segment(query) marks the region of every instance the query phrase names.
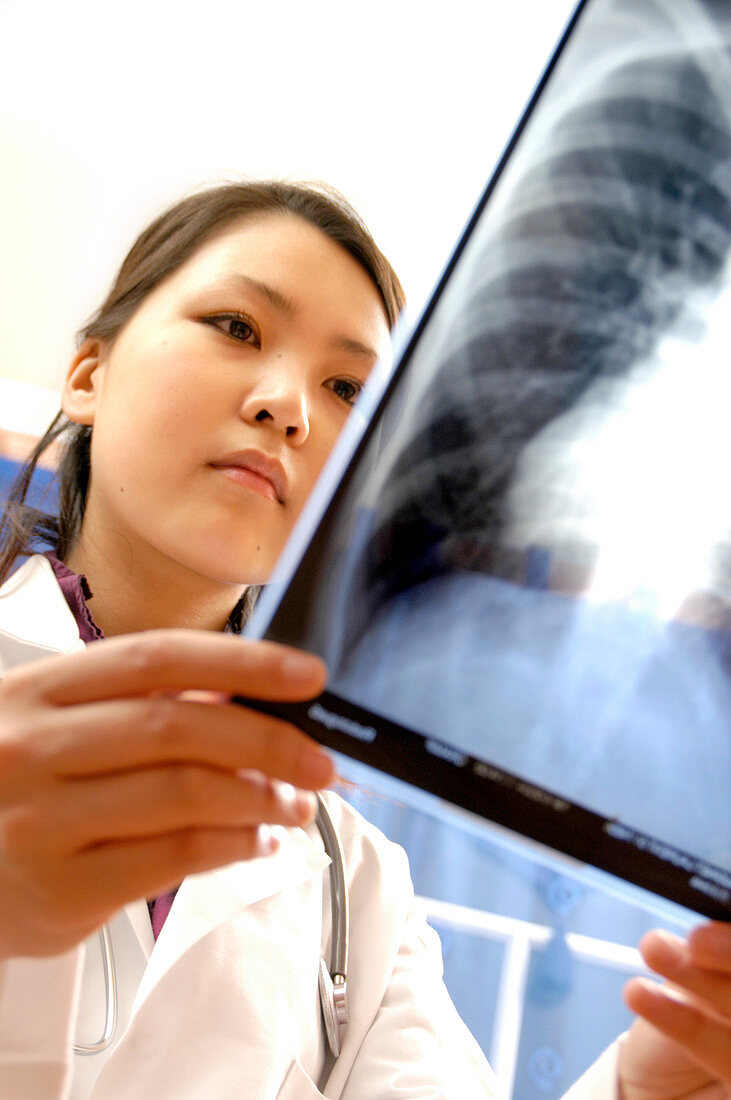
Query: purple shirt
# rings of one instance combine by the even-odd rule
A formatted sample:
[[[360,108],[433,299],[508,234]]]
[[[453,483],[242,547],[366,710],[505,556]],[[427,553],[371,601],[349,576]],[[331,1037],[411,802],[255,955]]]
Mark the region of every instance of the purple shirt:
[[[86,601],[94,596],[86,578],[83,574],[76,574],[58,558],[54,551],[47,551],[44,556],[49,560],[57,580],[76,621],[80,634],[81,640],[86,643],[104,639],[104,634],[95,622],[87,605]]]

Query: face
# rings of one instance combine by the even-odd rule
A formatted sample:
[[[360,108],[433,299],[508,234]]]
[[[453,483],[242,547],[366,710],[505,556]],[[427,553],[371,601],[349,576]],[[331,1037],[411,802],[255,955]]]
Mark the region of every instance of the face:
[[[82,348],[67,378],[63,408],[76,422],[93,423],[91,484],[84,524],[91,524],[98,537],[110,532],[138,555],[161,557],[218,582],[248,584],[265,582],[378,354],[387,356],[390,336],[381,300],[368,275],[346,251],[310,224],[292,215],[268,214],[242,220],[202,246],[195,256],[150,294],[109,347],[96,341]]]

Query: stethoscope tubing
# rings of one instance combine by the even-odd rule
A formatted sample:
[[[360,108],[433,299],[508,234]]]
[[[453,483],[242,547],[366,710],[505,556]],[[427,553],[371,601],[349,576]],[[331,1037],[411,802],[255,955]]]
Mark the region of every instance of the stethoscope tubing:
[[[87,1044],[74,1044],[73,1049],[74,1054],[84,1056],[94,1055],[102,1052],[110,1046],[114,1040],[117,1028],[118,1016],[118,986],[113,944],[108,925],[104,925],[98,933],[101,950],[105,990],[105,1020],[104,1029],[101,1036],[96,1042]]]
[[[345,982],[347,975],[349,944],[349,905],[347,885],[345,875],[345,862],[340,839],[322,795],[318,793],[318,812],[315,823],[320,832],[325,850],[331,860],[330,867],[332,924],[332,941],[330,975],[334,982],[338,976]]]

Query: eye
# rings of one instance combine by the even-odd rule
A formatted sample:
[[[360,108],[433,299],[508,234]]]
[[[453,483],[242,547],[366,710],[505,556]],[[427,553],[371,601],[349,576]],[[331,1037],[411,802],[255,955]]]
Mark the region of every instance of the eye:
[[[336,378],[329,381],[327,385],[335,394],[349,405],[353,405],[360,394],[364,385],[359,381],[347,378]]]
[[[235,314],[225,314],[203,318],[204,323],[211,325],[239,342],[260,346],[260,337],[253,322],[243,315]]]

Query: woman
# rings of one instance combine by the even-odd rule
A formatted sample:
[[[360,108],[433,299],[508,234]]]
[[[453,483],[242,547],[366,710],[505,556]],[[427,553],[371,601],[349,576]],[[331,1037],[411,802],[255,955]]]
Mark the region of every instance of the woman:
[[[233,693],[273,699],[307,699],[323,688],[324,670],[317,658],[235,638],[255,586],[264,582],[376,357],[387,353],[388,334],[402,301],[397,279],[359,222],[339,199],[293,185],[229,185],[191,197],[163,214],[135,243],[107,300],[85,330],[63,387],[63,410],[30,462],[73,421],[61,466],[59,522],[11,510],[1,566],[4,576],[38,531],[51,535],[56,553],[31,557],[0,592],[0,895],[0,1095],[43,1097],[288,1097],[481,1096],[493,1090],[488,1068],[457,1016],[442,984],[436,938],[416,915],[403,855],[332,794],[326,797],[344,849],[352,916],[348,1027],[338,1059],[328,1053],[317,1001],[318,968],[331,938],[324,855],[312,824],[315,792],[334,778],[329,758],[291,726],[229,704]],[[96,939],[89,940],[87,972],[80,943],[102,924],[110,924],[120,985],[121,1039],[94,1058],[72,1057],[72,1044],[96,1038],[104,1004]],[[622,1047],[641,1086],[653,1071],[655,1048],[640,1036]],[[142,898],[159,898],[180,885],[167,917],[150,920]],[[720,964],[710,998],[718,1007],[727,991]]]

